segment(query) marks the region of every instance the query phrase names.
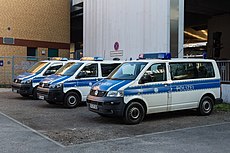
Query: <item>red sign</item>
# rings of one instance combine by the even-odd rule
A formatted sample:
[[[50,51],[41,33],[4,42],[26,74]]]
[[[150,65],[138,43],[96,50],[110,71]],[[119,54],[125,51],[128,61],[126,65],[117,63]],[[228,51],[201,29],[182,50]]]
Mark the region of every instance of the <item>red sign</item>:
[[[119,48],[119,43],[117,42],[115,42],[114,47],[114,48],[116,52]]]

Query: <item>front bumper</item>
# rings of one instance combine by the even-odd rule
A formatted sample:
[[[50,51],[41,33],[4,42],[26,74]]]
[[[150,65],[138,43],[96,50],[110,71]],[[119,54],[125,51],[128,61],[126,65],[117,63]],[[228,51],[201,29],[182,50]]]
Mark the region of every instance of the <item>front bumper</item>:
[[[33,93],[33,89],[32,84],[26,84],[16,83],[12,83],[12,91],[20,94],[27,95],[32,95]]]
[[[57,103],[63,103],[64,99],[64,94],[62,88],[57,89],[53,89],[47,88],[38,87],[37,90],[37,95],[39,99],[50,101]]]
[[[124,98],[122,97],[99,97],[88,95],[87,100],[87,106],[90,111],[95,112],[101,114],[109,115],[114,116],[118,116],[122,118],[125,107]]]

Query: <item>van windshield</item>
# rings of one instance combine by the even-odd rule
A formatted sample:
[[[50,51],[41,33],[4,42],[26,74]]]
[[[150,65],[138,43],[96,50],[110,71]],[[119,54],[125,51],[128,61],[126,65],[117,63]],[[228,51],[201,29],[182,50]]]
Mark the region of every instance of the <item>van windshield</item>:
[[[108,79],[117,80],[135,80],[136,78],[147,64],[147,62],[126,62],[128,63],[124,63],[117,68],[108,76]]]
[[[37,63],[33,65],[30,69],[27,70],[28,73],[40,73],[50,64],[47,62],[37,62]]]
[[[59,69],[55,74],[58,75],[67,76],[71,76],[80,68],[83,63],[79,63],[72,62],[68,63]]]

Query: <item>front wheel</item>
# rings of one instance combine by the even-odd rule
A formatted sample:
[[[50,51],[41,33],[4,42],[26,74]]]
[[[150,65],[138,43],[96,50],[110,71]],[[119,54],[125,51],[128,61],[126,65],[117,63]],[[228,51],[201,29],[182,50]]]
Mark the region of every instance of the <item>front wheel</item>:
[[[33,91],[33,95],[32,95],[34,100],[38,100],[37,91],[37,87],[35,87]]]
[[[73,92],[70,92],[66,94],[64,101],[64,106],[68,108],[73,108],[77,107],[80,103],[81,100],[80,99],[79,95],[77,93]]]
[[[127,124],[138,124],[144,119],[145,115],[145,110],[143,106],[143,105],[138,102],[131,102],[127,107],[125,110],[123,120],[124,118],[124,122]]]
[[[29,97],[29,95],[27,94],[19,94],[23,97]]]
[[[211,114],[211,113],[213,110],[213,108],[214,102],[212,98],[208,96],[204,96],[201,100],[199,106],[197,110],[199,114],[200,115],[205,116]]]

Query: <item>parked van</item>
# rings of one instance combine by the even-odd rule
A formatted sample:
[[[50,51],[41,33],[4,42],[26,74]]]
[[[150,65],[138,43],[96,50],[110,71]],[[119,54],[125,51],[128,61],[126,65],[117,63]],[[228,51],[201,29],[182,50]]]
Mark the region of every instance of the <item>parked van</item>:
[[[200,59],[170,59],[170,54],[164,53],[159,54],[148,54],[140,56],[141,60],[129,61],[122,64],[105,79],[94,84],[87,98],[87,103],[89,110],[103,116],[117,116],[122,117],[127,124],[137,124],[141,122],[145,116],[147,114],[180,110],[196,108],[200,115],[208,115],[212,112],[214,104],[222,102],[220,95],[220,74],[216,63],[214,60]],[[157,59],[145,59],[147,58],[159,58]]]
[[[92,85],[98,81],[108,76],[117,66],[121,64],[121,61],[103,61],[103,59],[98,57],[92,58],[85,57],[78,61],[69,63],[64,66],[53,75],[50,76],[41,81],[38,88],[38,98],[46,100],[50,104],[54,104],[58,103],[63,105],[68,108],[73,108],[78,106],[82,101],[86,101],[86,97],[90,90]]]
[[[35,63],[32,67],[22,74],[21,74],[15,78],[12,84],[12,91],[20,94],[21,96],[26,97],[32,95],[34,99],[37,99],[37,87],[40,81],[45,78],[45,77],[55,73],[55,72],[67,62],[67,59],[65,58],[59,58],[55,60],[46,60]]]

